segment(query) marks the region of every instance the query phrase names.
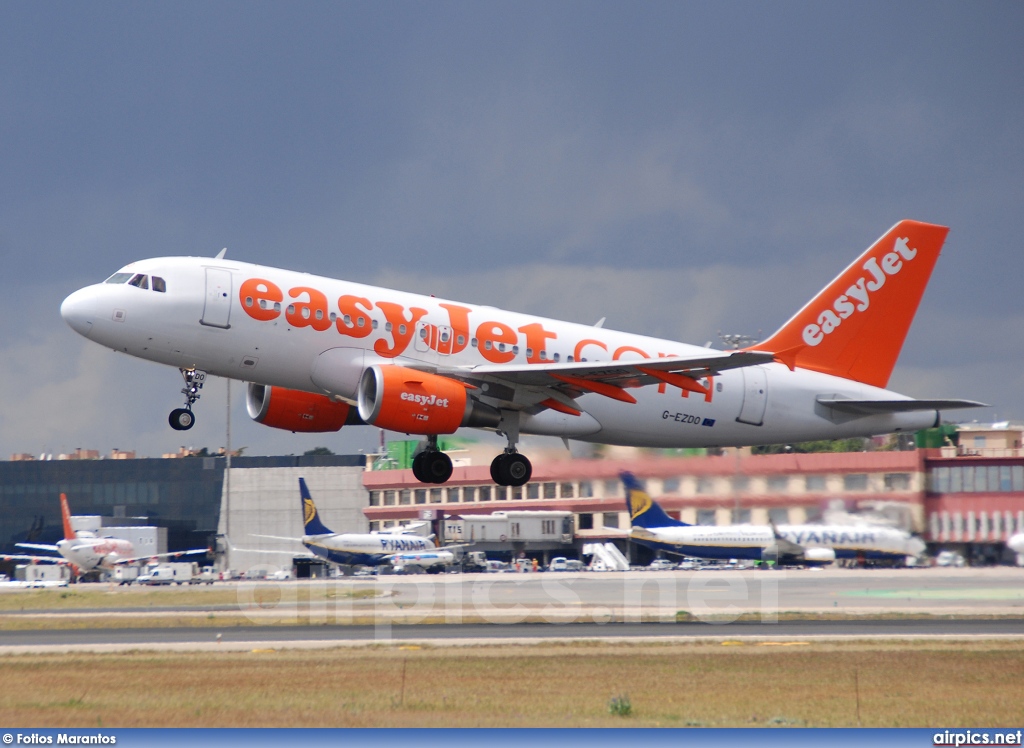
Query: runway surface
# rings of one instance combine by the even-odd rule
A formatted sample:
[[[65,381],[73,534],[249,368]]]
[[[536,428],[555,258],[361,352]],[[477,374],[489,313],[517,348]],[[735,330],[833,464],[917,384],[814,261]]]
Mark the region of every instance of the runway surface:
[[[599,639],[603,641],[818,640],[843,638],[1024,637],[1024,569],[1003,567],[990,569],[875,570],[579,573],[567,574],[480,574],[238,583],[214,587],[223,591],[217,605],[196,605],[184,587],[161,590],[155,605],[150,594],[144,610],[131,602],[149,590],[111,588],[102,594],[104,608],[10,611],[0,616],[24,621],[27,616],[48,620],[85,616],[90,619],[59,630],[0,631],[0,653],[39,651],[122,651],[130,649],[204,649],[305,648],[411,642],[444,645],[511,643]],[[118,622],[119,618],[169,617],[192,618],[195,625],[184,628],[131,628]],[[811,620],[821,614],[850,620]]]
[[[684,623],[608,624],[581,623],[569,624],[450,624],[333,626],[269,626],[232,628],[125,629],[82,629],[47,631],[0,631],[0,653],[39,652],[161,650],[249,650],[255,648],[319,648],[344,646],[419,644],[423,645],[452,646],[592,641],[641,643],[703,641],[758,642],[800,642],[859,639],[1000,638],[1024,638],[1024,620],[976,619],[924,619],[920,620],[788,621],[771,624],[744,621],[727,624]]]

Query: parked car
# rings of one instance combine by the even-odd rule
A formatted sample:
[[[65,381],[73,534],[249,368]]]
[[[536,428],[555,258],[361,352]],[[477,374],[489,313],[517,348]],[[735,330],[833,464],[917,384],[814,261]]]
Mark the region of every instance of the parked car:
[[[657,571],[674,569],[677,565],[676,562],[669,559],[659,558],[650,563],[647,568],[648,570]]]
[[[564,557],[553,557],[548,565],[548,571],[567,571],[567,563],[568,559]]]
[[[966,563],[964,557],[958,552],[946,550],[939,553],[936,557],[935,562],[937,566],[948,567],[963,567]]]
[[[568,559],[565,557],[553,557],[547,566],[548,571],[581,571],[585,568],[583,562],[576,559]]]

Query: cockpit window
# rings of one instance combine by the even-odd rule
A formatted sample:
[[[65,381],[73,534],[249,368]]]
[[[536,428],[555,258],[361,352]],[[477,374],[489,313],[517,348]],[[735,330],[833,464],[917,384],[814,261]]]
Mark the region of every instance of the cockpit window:
[[[152,290],[163,293],[166,292],[166,287],[164,279],[160,277],[154,276],[152,278]]]
[[[122,284],[128,281],[134,275],[131,273],[126,273],[120,272],[116,273],[106,280],[105,283],[112,284]]]
[[[148,290],[149,287],[148,282],[148,276],[141,274],[137,274],[129,281],[129,285],[135,286],[139,288]]]

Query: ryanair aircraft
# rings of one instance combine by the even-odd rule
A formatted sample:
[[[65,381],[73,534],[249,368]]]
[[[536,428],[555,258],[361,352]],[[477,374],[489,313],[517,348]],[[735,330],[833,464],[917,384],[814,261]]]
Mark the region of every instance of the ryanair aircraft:
[[[396,567],[415,566],[424,569],[440,569],[457,561],[456,553],[449,549],[436,547],[432,539],[410,532],[336,533],[327,528],[322,522],[308,488],[303,478],[299,478],[305,535],[301,537],[291,537],[268,535],[254,535],[258,537],[301,542],[311,554],[333,564],[345,566],[361,565],[366,566],[378,566],[389,563]],[[271,553],[277,551],[257,551],[263,553]]]
[[[828,565],[838,558],[903,560],[923,552],[926,546],[921,540],[897,529],[878,526],[832,525],[753,525],[695,526],[673,519],[648,495],[632,473],[621,473],[621,478],[626,490],[626,504],[632,520],[631,538],[645,546],[670,553],[708,559],[748,559],[773,562],[779,565]]]

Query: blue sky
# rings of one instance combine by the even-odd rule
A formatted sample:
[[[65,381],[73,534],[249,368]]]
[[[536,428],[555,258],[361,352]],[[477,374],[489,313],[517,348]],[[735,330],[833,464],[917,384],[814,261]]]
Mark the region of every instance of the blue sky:
[[[607,316],[606,326],[700,343],[723,331],[768,335],[872,241],[902,217],[931,221],[953,228],[890,386],[917,397],[971,397],[994,405],[969,417],[1024,419],[1021,214],[1024,180],[1024,7],[1018,3],[612,2],[303,2],[55,3],[0,5],[0,337],[0,454],[122,447],[149,454],[223,443],[223,385],[212,383],[188,437],[167,428],[166,413],[179,402],[177,372],[105,351],[78,338],[58,317],[62,297],[135,259],[171,254],[212,255],[226,246],[231,257],[587,322]],[[235,441],[256,453],[292,453],[323,443],[339,451],[375,444],[373,431],[301,438],[249,424],[235,386]]]

